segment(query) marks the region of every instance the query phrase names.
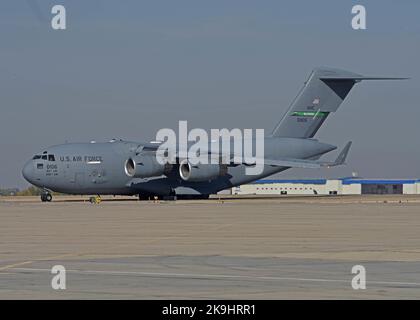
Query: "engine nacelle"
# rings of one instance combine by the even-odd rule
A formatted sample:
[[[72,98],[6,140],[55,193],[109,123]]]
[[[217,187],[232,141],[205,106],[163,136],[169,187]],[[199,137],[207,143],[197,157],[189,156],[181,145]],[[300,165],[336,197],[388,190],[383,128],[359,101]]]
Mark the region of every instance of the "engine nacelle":
[[[169,172],[171,169],[171,164],[160,164],[156,159],[155,153],[148,155],[141,155],[129,158],[125,163],[124,169],[126,174],[130,177],[137,178],[143,178],[155,176],[159,176]]]
[[[183,160],[179,166],[179,174],[181,178],[185,181],[195,182],[202,181],[206,181],[214,179],[227,173],[227,165],[223,164],[201,164],[193,165],[188,162],[188,160]]]

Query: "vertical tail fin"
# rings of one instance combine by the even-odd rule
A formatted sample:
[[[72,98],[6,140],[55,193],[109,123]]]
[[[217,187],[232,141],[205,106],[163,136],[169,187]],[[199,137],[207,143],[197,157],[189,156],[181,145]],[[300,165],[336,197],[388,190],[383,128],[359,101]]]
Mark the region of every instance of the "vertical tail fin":
[[[271,136],[280,137],[312,138],[316,133],[331,112],[335,112],[339,107],[355,84],[363,80],[378,80],[405,79],[404,78],[366,77],[354,73],[342,70],[329,68],[315,68],[287,111],[273,131]]]

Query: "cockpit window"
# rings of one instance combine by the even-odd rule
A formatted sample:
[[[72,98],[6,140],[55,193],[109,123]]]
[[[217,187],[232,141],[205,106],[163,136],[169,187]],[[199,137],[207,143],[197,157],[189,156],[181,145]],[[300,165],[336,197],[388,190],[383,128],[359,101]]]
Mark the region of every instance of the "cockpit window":
[[[40,160],[38,159],[47,160],[53,162],[55,162],[55,155],[51,154],[43,154],[41,155],[34,155],[32,159],[35,160]]]

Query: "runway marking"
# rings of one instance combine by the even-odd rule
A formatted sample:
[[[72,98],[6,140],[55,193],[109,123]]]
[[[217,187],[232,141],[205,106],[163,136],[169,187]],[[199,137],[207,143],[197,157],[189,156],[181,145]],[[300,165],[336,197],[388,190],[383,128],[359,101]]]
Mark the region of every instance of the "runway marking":
[[[17,263],[4,266],[0,268],[0,271],[5,271],[5,270],[13,268],[24,265],[34,263],[34,261],[23,261],[25,262],[21,262]]]
[[[60,255],[51,256],[37,259],[36,259],[25,261],[8,265],[1,267],[0,268],[0,272],[3,271],[14,268],[19,266],[26,265],[41,261],[45,261],[58,259],[67,256],[73,256],[78,254],[62,254]]]
[[[310,278],[288,277],[262,276],[231,275],[219,274],[171,273],[144,272],[138,271],[117,271],[95,270],[88,270],[68,269],[67,272],[83,274],[99,274],[119,276],[121,275],[147,277],[158,277],[199,279],[209,279],[244,280],[271,281],[287,281],[310,282],[321,282],[342,283],[351,284],[351,279],[346,280],[340,279]],[[400,285],[407,286],[420,287],[420,283],[410,282],[386,281],[367,281],[367,284],[402,286]],[[29,272],[50,272],[50,269],[36,268],[13,268],[14,271]]]
[[[0,272],[21,266],[26,265],[32,264],[36,262],[43,261],[54,260],[65,257],[88,256],[95,256],[95,254],[86,250],[85,252],[68,253],[59,255],[45,257],[16,263],[0,267]],[[173,239],[179,237],[184,237],[190,235],[190,233],[184,233],[175,235],[158,238],[150,239],[142,243],[149,244],[153,244],[162,241]],[[229,227],[233,224],[223,224],[221,225],[217,225],[212,229],[215,231]],[[108,245],[107,249],[113,248],[114,249],[126,246],[126,244],[119,244],[121,245],[109,246]]]

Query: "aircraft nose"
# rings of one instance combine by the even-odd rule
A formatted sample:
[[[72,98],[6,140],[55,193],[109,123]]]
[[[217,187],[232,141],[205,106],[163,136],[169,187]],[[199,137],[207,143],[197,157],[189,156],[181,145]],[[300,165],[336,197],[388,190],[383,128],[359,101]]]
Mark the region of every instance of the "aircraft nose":
[[[24,166],[22,170],[22,174],[25,179],[29,182],[32,183],[33,179],[33,174],[34,170],[32,161],[28,161]]]

